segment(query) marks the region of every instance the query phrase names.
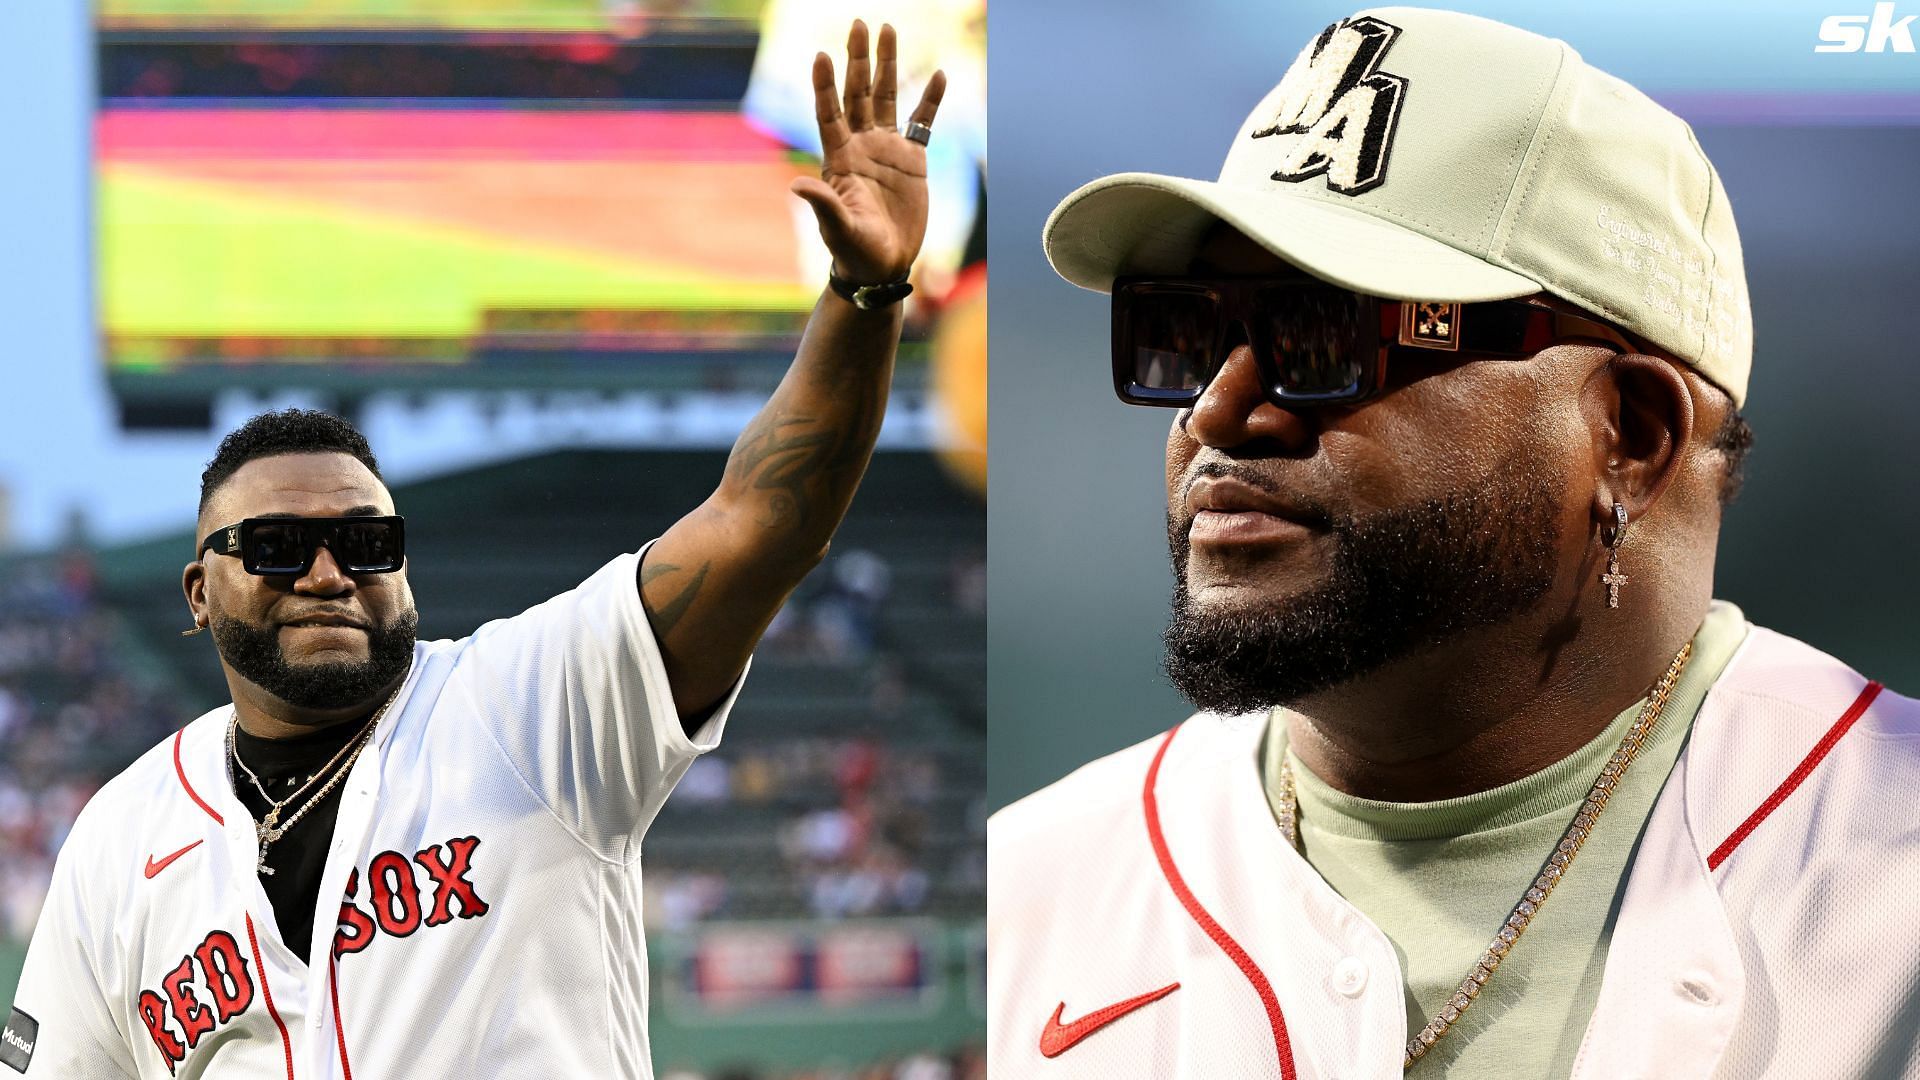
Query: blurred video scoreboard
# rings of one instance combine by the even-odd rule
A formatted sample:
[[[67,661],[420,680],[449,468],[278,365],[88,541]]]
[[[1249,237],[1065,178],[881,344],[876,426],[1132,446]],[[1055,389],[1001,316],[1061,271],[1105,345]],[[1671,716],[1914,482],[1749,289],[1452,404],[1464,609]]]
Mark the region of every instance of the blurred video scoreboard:
[[[755,56],[761,0],[148,0],[100,0],[97,6],[96,296],[106,374],[131,423],[195,415],[225,389],[314,389],[345,396],[397,389],[725,389],[768,386],[789,361],[817,289],[806,283],[790,180],[818,165],[748,122],[739,109]]]

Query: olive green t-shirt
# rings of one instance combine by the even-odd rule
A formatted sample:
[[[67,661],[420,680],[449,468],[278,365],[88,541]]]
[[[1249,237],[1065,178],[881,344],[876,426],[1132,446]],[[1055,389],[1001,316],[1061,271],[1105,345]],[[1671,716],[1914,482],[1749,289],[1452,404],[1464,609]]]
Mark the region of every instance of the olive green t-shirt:
[[[1302,853],[1330,885],[1374,922],[1393,943],[1405,974],[1410,1036],[1446,1004],[1551,854],[1591,786],[1644,704],[1644,699],[1620,713],[1604,732],[1568,757],[1519,781],[1467,796],[1422,803],[1383,802],[1346,795],[1331,788],[1288,751],[1282,712],[1270,722],[1262,766],[1271,806],[1278,795],[1278,763],[1285,754],[1294,772]],[[1748,627],[1736,606],[1715,601],[1694,640],[1694,650],[1656,727],[1613,794],[1573,863],[1470,1009],[1409,1072],[1409,1076],[1566,1078],[1599,994],[1608,949],[1633,848],[1682,748],[1702,700],[1744,638]]]

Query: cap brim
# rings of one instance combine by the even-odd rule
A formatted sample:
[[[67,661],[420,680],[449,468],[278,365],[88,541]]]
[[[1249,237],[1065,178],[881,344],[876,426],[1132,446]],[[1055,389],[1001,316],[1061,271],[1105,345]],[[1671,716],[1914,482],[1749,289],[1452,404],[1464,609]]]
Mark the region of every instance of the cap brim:
[[[1323,280],[1357,292],[1393,299],[1473,302],[1514,298],[1544,291],[1540,283],[1414,231],[1358,210],[1317,199],[1277,192],[1226,187],[1213,182],[1147,173],[1122,173],[1091,182],[1066,197],[1050,215],[1043,233],[1046,253],[1055,270],[1071,283],[1096,291],[1109,292],[1116,277],[1129,274],[1187,274],[1194,256],[1215,222],[1224,222],[1255,240],[1278,257]]]

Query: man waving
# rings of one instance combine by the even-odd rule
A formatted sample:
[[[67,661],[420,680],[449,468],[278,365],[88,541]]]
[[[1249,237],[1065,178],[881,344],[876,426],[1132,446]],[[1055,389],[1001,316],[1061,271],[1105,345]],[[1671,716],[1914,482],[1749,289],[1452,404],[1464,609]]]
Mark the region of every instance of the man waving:
[[[903,133],[895,131],[895,35],[883,26],[871,61],[866,26],[854,23],[844,98],[824,53],[812,72],[826,165],[792,187],[814,210],[833,259],[832,288],[817,305],[791,370],[736,445],[715,494],[639,552],[619,556],[574,590],[457,641],[416,642],[403,524],[366,441],[343,420],[299,411],[261,415],[226,437],[202,478],[197,549],[182,578],[195,629],[210,628],[234,702],[199,718],[103,787],[67,840],[0,1045],[0,1062],[31,1077],[650,1077],[638,841],[691,759],[717,745],[755,643],[786,597],[822,556],[865,470],[883,417],[909,274],[928,214],[924,148],[945,83],[936,72]]]

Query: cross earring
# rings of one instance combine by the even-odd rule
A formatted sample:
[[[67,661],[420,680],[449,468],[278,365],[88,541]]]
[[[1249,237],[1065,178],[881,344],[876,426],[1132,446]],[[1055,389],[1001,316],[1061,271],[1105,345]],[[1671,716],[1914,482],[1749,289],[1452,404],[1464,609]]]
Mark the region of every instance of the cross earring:
[[[1619,607],[1619,588],[1628,582],[1629,577],[1620,571],[1619,560],[1619,549],[1628,530],[1628,515],[1623,505],[1615,501],[1613,507],[1615,520],[1612,538],[1608,543],[1608,571],[1599,578],[1607,587],[1607,605],[1611,610]]]

